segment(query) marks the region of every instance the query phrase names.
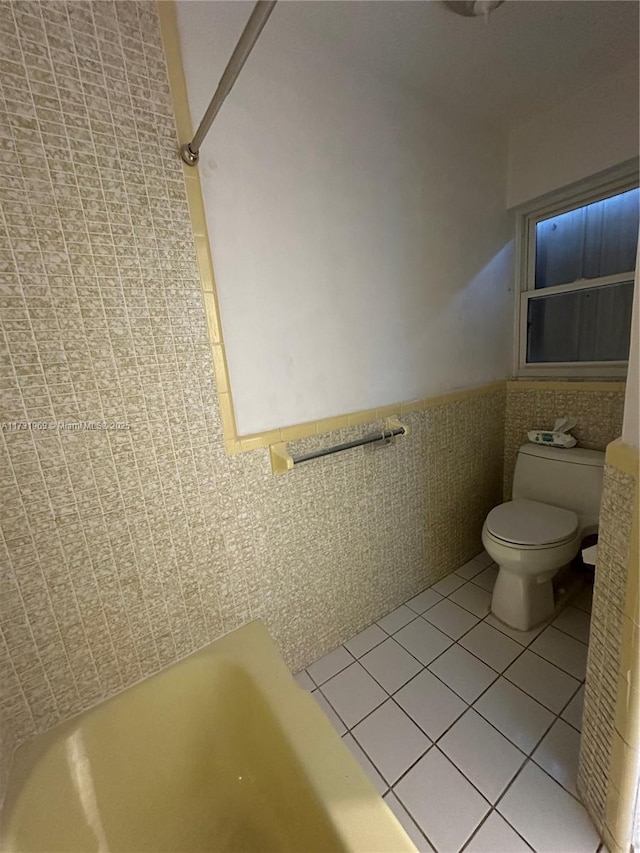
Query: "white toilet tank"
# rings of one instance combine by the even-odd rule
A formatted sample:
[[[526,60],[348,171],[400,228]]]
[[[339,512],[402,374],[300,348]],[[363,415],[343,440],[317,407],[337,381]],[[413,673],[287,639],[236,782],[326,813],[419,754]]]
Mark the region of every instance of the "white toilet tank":
[[[528,499],[574,511],[579,516],[583,536],[597,530],[601,497],[605,454],[601,451],[578,448],[557,448],[528,443],[519,448],[513,482],[513,499]]]

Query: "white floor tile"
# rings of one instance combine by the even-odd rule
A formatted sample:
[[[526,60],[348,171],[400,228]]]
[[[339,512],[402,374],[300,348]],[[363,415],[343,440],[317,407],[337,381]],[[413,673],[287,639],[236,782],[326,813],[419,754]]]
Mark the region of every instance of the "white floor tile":
[[[571,601],[572,605],[586,612],[591,613],[592,608],[593,586],[590,584],[583,588],[581,592]]]
[[[406,605],[415,611],[416,613],[421,614],[437,603],[442,600],[442,596],[431,588],[425,590],[421,593],[408,601]]]
[[[355,658],[359,658],[381,642],[385,640],[388,635],[378,625],[373,624],[343,644],[347,649]]]
[[[393,634],[416,617],[416,613],[405,605],[404,604],[392,611],[378,621],[377,624],[388,634]]]
[[[493,562],[493,558],[484,550],[478,554],[474,559],[481,563],[484,566],[490,566]]]
[[[531,853],[531,849],[504,819],[496,812],[492,812],[482,825],[471,841],[464,849],[464,853]]]
[[[531,645],[530,649],[539,655],[580,680],[585,679],[587,660],[588,646],[553,627],[548,627],[541,633]]]
[[[539,853],[595,853],[599,842],[582,805],[568,792],[575,793],[584,687],[578,688],[585,671],[589,622],[587,593],[583,593],[559,614],[551,625],[541,625],[529,632],[518,632],[503,625],[488,611],[497,568],[486,555],[472,560],[293,677],[312,695],[378,790],[421,852],[458,853],[468,841],[465,853],[527,853],[530,849],[521,836]],[[559,720],[550,711],[558,713],[566,706]],[[489,816],[490,802],[498,805]],[[453,821],[451,803],[457,804]],[[395,693],[391,701],[384,690]],[[395,782],[395,793],[386,789]],[[519,750],[532,756],[529,762]]]
[[[499,678],[474,704],[474,709],[487,719],[505,736],[526,753],[530,753],[553,722],[555,716],[532,698],[504,678]]]
[[[374,680],[359,663],[354,663],[323,685],[323,692],[349,729],[387,698],[386,693]]]
[[[533,754],[532,759],[544,769],[566,789],[575,796],[577,796],[576,786],[580,745],[580,735],[572,726],[558,718]]]
[[[398,632],[394,638],[400,643],[413,655],[425,665],[429,663],[452,644],[452,640],[421,617],[417,617],[416,619]]]
[[[489,809],[489,804],[437,748],[433,747],[406,775],[395,787],[395,793],[439,853],[457,853],[474,831]]]
[[[488,624],[500,631],[522,645],[527,646],[545,629],[546,622],[526,632],[516,630],[506,625],[499,620],[493,614],[489,614],[484,621]]]
[[[493,566],[490,566],[486,568],[479,574],[474,577],[471,582],[480,586],[488,592],[492,593],[498,571],[497,567]]]
[[[555,713],[558,715],[579,687],[579,682],[569,675],[529,650],[525,651],[504,673],[506,678]]]
[[[455,640],[457,640],[478,622],[478,617],[447,599],[445,599],[430,609],[424,614],[424,618],[443,632]]]
[[[582,642],[588,644],[589,640],[590,622],[590,614],[570,605],[565,607],[552,623],[552,625],[577,639]]]
[[[454,645],[430,665],[428,668],[468,703],[474,702],[477,698],[491,683],[497,677],[497,673],[458,645]]]
[[[415,846],[419,853],[436,853],[428,842],[423,835],[416,824],[393,792],[388,792],[384,798],[385,802],[396,817]]]
[[[376,768],[388,783],[392,784],[431,746],[431,742],[393,700],[389,699],[353,729],[352,733],[371,760]]]
[[[562,718],[568,722],[580,732],[582,729],[582,722],[584,699],[584,687],[583,685],[569,703],[561,715]]]
[[[601,842],[583,806],[530,760],[498,805],[498,810],[535,850],[547,853],[594,853]]]
[[[491,598],[491,593],[472,583],[466,583],[449,595],[449,600],[456,603],[480,618],[484,618],[490,612]]]
[[[433,585],[432,589],[444,596],[448,596],[452,592],[460,586],[464,584],[465,580],[457,575],[453,574],[448,575]]]
[[[485,563],[474,558],[453,572],[466,580],[470,579],[481,572],[486,567]]]
[[[491,803],[495,803],[526,759],[525,755],[504,737],[473,709],[469,709],[439,741],[438,746],[457,767],[480,791]]]
[[[302,670],[303,671],[298,672],[294,677],[297,683],[302,687],[307,690],[312,691],[316,689],[316,686],[306,671]]]
[[[367,756],[355,740],[351,734],[347,733],[342,739],[344,744],[346,745],[374,786],[377,792],[381,795],[388,789],[388,785],[376,769]]]
[[[438,739],[466,709],[467,704],[428,670],[424,670],[395,694],[394,698],[432,740]]]
[[[461,645],[485,663],[497,671],[502,672],[522,651],[522,646],[482,621],[460,640]]]
[[[421,670],[423,666],[397,642],[393,638],[389,638],[363,656],[359,661],[367,670],[381,685],[388,693],[393,693]]]
[[[310,694],[311,695],[330,721],[337,733],[341,736],[347,731],[346,727],[318,688]]]
[[[315,683],[320,686],[330,678],[354,662],[353,658],[343,646],[340,646],[324,656],[314,663],[307,667],[307,671]]]

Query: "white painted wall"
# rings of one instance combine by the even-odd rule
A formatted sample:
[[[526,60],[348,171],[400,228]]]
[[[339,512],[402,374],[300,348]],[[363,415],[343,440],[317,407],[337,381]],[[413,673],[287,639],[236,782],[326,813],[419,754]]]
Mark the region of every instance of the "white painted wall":
[[[304,3],[280,3],[275,10],[202,149],[201,174],[238,427],[243,434],[426,396],[508,376],[511,356],[511,227],[505,209],[506,139],[484,129],[460,123],[442,111],[344,61],[304,30]],[[251,8],[249,3],[177,3],[184,64],[194,125],[202,115]]]
[[[511,208],[638,156],[639,146],[639,99],[638,70],[637,62],[613,76],[606,77],[597,84],[583,91],[559,107],[539,115],[513,128],[509,136],[509,157],[507,191],[507,206]]]

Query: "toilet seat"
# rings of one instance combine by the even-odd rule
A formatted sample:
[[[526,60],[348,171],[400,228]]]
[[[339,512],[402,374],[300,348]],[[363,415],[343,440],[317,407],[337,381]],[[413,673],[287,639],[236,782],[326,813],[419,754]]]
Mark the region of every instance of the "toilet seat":
[[[507,546],[528,548],[558,546],[573,539],[578,532],[579,522],[578,516],[572,511],[530,500],[518,499],[500,505],[491,510],[485,522],[487,532],[495,539]]]

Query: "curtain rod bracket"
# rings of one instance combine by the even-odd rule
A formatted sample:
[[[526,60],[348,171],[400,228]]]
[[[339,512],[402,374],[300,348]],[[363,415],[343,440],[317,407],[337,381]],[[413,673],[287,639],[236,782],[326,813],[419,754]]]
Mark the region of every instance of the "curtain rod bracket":
[[[182,159],[187,165],[194,166],[198,163],[199,159],[199,151],[193,151],[190,143],[185,143],[180,148],[180,154]]]
[[[231,90],[236,80],[276,4],[277,0],[257,0],[249,19],[229,60],[207,109],[191,141],[181,146],[180,153],[182,160],[190,166],[194,166],[198,163],[200,146],[227,96]]]

